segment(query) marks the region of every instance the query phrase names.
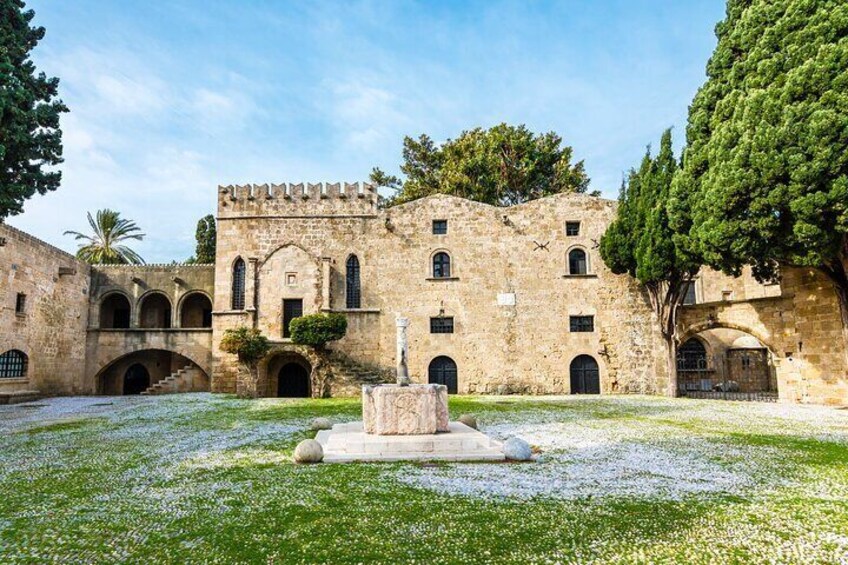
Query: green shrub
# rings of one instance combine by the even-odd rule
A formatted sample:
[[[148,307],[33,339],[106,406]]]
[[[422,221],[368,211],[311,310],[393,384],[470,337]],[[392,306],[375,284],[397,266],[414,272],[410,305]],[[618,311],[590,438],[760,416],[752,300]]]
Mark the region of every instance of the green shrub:
[[[236,354],[241,362],[251,364],[261,359],[268,353],[270,346],[267,338],[261,334],[259,330],[243,326],[233,329],[225,330],[220,346],[221,350],[227,353]]]
[[[293,343],[312,346],[318,348],[323,348],[328,342],[340,339],[346,334],[347,320],[343,314],[333,313],[329,314],[316,314],[299,317],[292,320],[289,327]]]

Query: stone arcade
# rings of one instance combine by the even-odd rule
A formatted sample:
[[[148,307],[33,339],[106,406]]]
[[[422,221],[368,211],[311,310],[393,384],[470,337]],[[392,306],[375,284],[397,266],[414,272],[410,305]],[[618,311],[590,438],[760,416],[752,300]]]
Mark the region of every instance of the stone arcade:
[[[735,394],[792,402],[848,404],[848,382],[838,305],[830,282],[812,269],[784,269],[780,285],[758,285],[747,272],[736,280],[705,269],[693,282],[679,321],[679,380],[669,383],[664,348],[644,292],[630,277],[613,275],[603,264],[596,245],[617,211],[615,202],[582,194],[561,194],[504,209],[441,194],[386,209],[378,208],[375,188],[361,183],[221,186],[218,190],[218,245],[215,265],[90,266],[10,226],[0,223],[0,402],[16,401],[37,395],[159,393],[182,391],[236,392],[239,364],[217,348],[225,329],[243,325],[260,329],[273,343],[272,353],[259,364],[260,396],[358,396],[363,386],[392,381],[398,363],[395,312],[405,312],[410,350],[405,361],[414,382],[445,385],[449,393],[505,394],[646,393],[698,395]],[[348,318],[348,334],[324,355],[291,343],[287,327],[293,317],[317,312],[341,312]]]

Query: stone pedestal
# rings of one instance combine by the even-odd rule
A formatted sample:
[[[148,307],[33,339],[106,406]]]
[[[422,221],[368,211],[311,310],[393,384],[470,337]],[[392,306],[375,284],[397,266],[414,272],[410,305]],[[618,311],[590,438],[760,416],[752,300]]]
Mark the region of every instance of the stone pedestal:
[[[409,435],[430,434],[449,431],[447,400],[447,387],[443,385],[428,384],[403,386],[393,385],[363,386],[362,393],[364,429],[365,433],[379,435]]]

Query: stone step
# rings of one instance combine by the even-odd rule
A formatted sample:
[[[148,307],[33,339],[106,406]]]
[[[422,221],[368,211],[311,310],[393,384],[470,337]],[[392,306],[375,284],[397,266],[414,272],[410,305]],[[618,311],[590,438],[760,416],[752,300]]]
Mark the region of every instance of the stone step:
[[[0,393],[0,405],[9,404],[16,404],[34,401],[43,398],[43,395],[38,390],[22,390],[24,391],[19,391]]]

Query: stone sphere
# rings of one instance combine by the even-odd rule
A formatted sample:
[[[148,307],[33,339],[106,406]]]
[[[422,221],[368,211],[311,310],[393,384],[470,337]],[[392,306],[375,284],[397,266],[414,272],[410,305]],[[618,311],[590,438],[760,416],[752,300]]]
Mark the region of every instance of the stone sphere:
[[[469,427],[474,429],[478,429],[476,417],[470,414],[462,414],[458,419],[459,422]]]
[[[309,439],[303,441],[298,444],[294,452],[294,461],[298,463],[317,463],[322,461],[324,456],[323,449],[320,443],[313,439]]]
[[[526,461],[532,459],[532,453],[531,446],[525,441],[516,437],[511,437],[503,444],[503,451],[506,458],[510,460],[521,461]]]
[[[329,419],[321,417],[319,417],[312,420],[311,425],[311,429],[315,431],[328,430],[332,428],[333,426],[332,422]]]

